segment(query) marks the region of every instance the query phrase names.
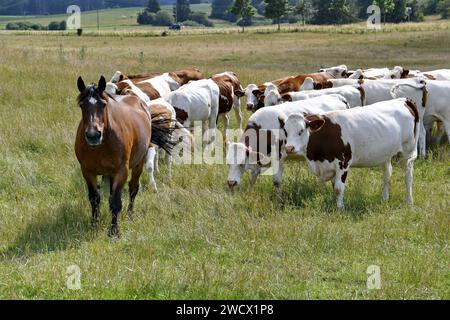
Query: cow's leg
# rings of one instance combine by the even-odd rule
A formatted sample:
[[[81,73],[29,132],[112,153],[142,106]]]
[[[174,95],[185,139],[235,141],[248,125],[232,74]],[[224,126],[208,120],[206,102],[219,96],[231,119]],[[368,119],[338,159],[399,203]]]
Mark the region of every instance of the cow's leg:
[[[119,230],[118,221],[120,213],[122,209],[122,198],[121,200],[122,191],[128,177],[128,167],[127,169],[128,163],[113,177],[113,185],[112,189],[113,189],[112,195],[109,202],[110,208],[112,215],[112,221],[110,230],[108,234],[111,237],[119,237]]]
[[[248,188],[248,192],[252,192],[254,188],[254,186],[260,173],[259,167],[257,170],[251,170],[250,173],[250,183]]]
[[[344,209],[344,196],[345,184],[347,176],[347,170],[336,170],[336,174],[335,174],[333,186],[336,197],[337,204],[337,208],[340,209]]]
[[[214,142],[215,144],[216,138],[217,119],[218,115],[218,109],[212,109],[211,112],[209,121],[210,123],[211,134],[211,138],[209,140],[209,144],[213,145]]]
[[[168,169],[168,178],[171,179],[172,177],[172,170],[173,156],[167,153],[167,157]]]
[[[161,149],[160,149],[156,146],[154,146],[155,151],[154,168],[154,172],[158,174],[159,174],[159,157]]]
[[[146,158],[145,167],[148,173],[149,177],[150,183],[155,192],[157,190],[156,182],[154,176],[155,159],[157,155],[156,152],[156,148],[152,147],[150,147],[147,154]]]
[[[419,124],[419,132],[418,143],[419,153],[422,159],[425,159],[426,157],[426,130],[424,126],[423,121],[420,121]]]
[[[384,164],[384,177],[383,196],[383,200],[385,201],[389,200],[389,196],[390,188],[392,173],[393,169],[392,168],[391,160],[390,160]]]
[[[413,158],[409,158],[404,160],[405,168],[405,175],[406,191],[407,195],[406,196],[406,200],[407,204],[413,204],[413,192],[412,188],[413,180],[413,163],[415,159]]]
[[[447,135],[447,138],[450,144],[450,121],[446,121],[445,123],[444,121],[445,131]],[[442,139],[442,136],[441,137]]]
[[[237,120],[238,122],[239,128],[242,132],[242,124],[243,118],[241,109],[241,105],[239,97],[235,96],[234,99],[234,103],[233,105]]]
[[[279,167],[277,171],[273,176],[273,183],[276,190],[276,192],[277,196],[281,197],[282,191],[282,182],[284,165],[282,160],[280,160],[279,163]]]
[[[82,169],[82,173],[87,185],[88,191],[88,196],[92,211],[92,217],[91,222],[92,226],[97,226],[99,222],[99,215],[100,201],[101,199],[100,194],[98,190],[97,180],[97,176],[89,173]]]
[[[228,113],[225,113],[221,115],[223,122],[224,127],[223,134],[223,139],[224,145],[226,145],[227,137],[227,132],[229,125],[230,120],[229,115]]]
[[[132,217],[132,213],[134,206],[134,202],[137,194],[139,190],[139,182],[144,166],[144,161],[142,161],[139,165],[132,169],[132,175],[129,184],[129,192],[130,200],[128,208],[128,215],[131,219]]]

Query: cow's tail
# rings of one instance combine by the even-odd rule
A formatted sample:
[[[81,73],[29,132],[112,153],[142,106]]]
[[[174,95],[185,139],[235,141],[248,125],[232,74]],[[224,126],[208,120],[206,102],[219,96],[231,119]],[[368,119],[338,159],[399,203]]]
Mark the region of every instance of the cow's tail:
[[[418,109],[416,103],[411,99],[410,98],[406,98],[405,105],[406,103],[406,106],[410,111],[414,118],[414,135],[416,144],[416,148],[417,146],[419,137],[420,125],[419,127],[420,122],[420,118]]]
[[[160,117],[158,114],[153,114],[151,120],[151,128],[152,130],[151,143],[156,145],[164,150],[169,154],[172,154],[172,151],[176,144],[173,139],[173,134],[176,129],[175,124],[173,119],[168,119],[161,115]]]

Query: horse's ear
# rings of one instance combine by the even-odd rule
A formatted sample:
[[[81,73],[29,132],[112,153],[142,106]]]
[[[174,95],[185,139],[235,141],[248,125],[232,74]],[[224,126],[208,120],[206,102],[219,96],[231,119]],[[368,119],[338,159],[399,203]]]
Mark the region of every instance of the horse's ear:
[[[104,76],[101,76],[101,77],[98,84],[98,89],[100,92],[104,92],[106,88],[106,78],[105,80]]]
[[[81,76],[80,76],[77,81],[77,85],[80,92],[81,93],[83,93],[85,91],[86,87],[84,82]]]

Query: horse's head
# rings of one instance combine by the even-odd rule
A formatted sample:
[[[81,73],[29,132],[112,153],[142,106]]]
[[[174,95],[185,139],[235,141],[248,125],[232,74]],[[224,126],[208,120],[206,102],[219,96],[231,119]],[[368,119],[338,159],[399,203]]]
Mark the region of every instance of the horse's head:
[[[105,91],[106,87],[106,79],[101,75],[98,85],[92,84],[86,86],[82,78],[80,76],[77,83],[80,93],[78,100],[79,105],[82,110],[82,124],[86,141],[90,147],[100,146],[103,141],[105,129],[107,125],[106,108],[109,98]]]

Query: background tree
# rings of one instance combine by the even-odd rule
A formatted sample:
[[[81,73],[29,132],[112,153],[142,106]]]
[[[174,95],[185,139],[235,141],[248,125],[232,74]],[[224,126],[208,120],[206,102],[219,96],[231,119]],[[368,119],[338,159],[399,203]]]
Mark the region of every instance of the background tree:
[[[161,10],[160,4],[159,4],[158,0],[149,0],[146,9],[146,11],[154,13],[156,13]]]
[[[450,0],[441,0],[437,5],[437,13],[441,14],[442,19],[446,19],[450,18]]]
[[[231,13],[231,9],[233,5],[234,1],[235,0],[213,0],[211,8],[211,11],[210,18],[219,19],[221,19],[235,22],[236,20],[236,16]]]
[[[288,12],[288,4],[287,0],[264,0],[266,6],[265,7],[265,17],[271,19],[277,23],[278,25],[278,30],[280,30],[280,18]]]
[[[395,5],[393,0],[374,0],[374,5],[378,5],[380,8],[383,19],[383,21],[385,24],[389,15],[394,9]]]
[[[307,21],[311,18],[312,12],[312,4],[310,0],[299,0],[298,4],[296,5],[293,12],[301,17],[302,24],[305,25]]]
[[[176,22],[180,22],[185,21],[190,19],[190,17],[191,13],[189,0],[177,0],[176,4],[173,7],[173,11]]]
[[[407,0],[396,0],[394,3],[394,8],[393,8],[391,13],[389,16],[389,21],[391,22],[398,23],[402,22],[406,20],[406,4]]]
[[[255,14],[255,9],[252,5],[250,0],[236,0],[234,3],[233,7],[231,9],[231,13],[232,13],[238,17],[240,17],[240,19],[238,23],[240,23],[242,27],[242,32],[245,32],[244,26],[250,21],[250,25],[251,23],[251,19]]]

